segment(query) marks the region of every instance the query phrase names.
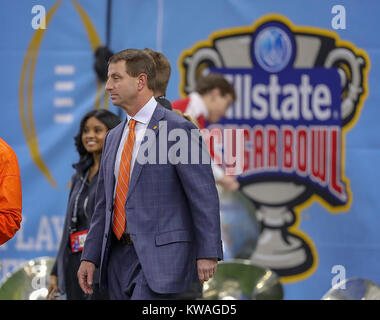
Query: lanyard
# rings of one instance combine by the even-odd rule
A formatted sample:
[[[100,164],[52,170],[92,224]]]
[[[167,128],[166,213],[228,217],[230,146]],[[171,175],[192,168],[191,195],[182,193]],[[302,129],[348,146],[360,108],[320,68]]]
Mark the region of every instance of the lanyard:
[[[78,204],[79,198],[83,190],[85,184],[87,180],[89,173],[90,170],[88,170],[84,178],[82,178],[82,183],[80,188],[76,196],[74,204],[74,208],[73,213],[71,219],[71,224],[70,233],[73,233],[77,231],[77,227],[78,217],[77,218],[78,210]]]

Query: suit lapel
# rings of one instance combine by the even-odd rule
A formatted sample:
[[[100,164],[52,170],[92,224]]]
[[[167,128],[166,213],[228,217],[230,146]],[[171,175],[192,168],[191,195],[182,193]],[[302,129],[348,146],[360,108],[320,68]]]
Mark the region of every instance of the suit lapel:
[[[110,151],[109,153],[111,158],[109,162],[111,165],[111,171],[110,175],[112,176],[111,181],[111,186],[113,186],[109,189],[112,191],[111,195],[111,199],[113,199],[114,190],[116,181],[115,174],[114,176],[116,158],[121,139],[124,131],[125,126],[127,122],[126,120],[125,120],[123,125],[119,127],[114,129],[119,130],[115,132],[114,138],[112,142],[110,140]]]
[[[152,139],[147,141],[148,145],[144,149],[140,148],[134,165],[128,189],[127,200],[128,202],[128,199],[132,193],[136,185],[142,169],[143,165],[138,162],[137,159],[142,159],[141,153],[145,150],[149,150],[155,142],[157,145],[157,135],[159,130],[159,122],[164,116],[165,109],[158,104],[152,116],[147,128],[155,133],[156,139]],[[148,134],[145,133],[142,141],[144,141]]]

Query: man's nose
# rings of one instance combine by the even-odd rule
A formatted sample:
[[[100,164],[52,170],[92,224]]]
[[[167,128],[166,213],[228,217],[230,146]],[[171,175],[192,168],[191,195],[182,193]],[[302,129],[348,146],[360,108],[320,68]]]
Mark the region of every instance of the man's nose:
[[[111,90],[112,86],[109,78],[106,82],[105,89],[106,90]]]

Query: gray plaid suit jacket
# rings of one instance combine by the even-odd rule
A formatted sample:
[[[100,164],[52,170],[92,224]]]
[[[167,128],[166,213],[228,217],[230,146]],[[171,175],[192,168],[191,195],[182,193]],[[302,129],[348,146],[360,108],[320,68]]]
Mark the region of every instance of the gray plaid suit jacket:
[[[131,235],[143,272],[151,289],[158,293],[174,293],[186,291],[191,283],[197,280],[196,258],[214,258],[223,259],[219,210],[219,200],[210,163],[204,164],[187,164],[183,163],[173,164],[170,160],[165,164],[157,164],[167,153],[176,142],[166,140],[167,147],[164,143],[165,133],[176,128],[184,129],[189,140],[192,128],[198,130],[193,124],[182,117],[158,104],[148,125],[148,129],[154,129],[155,135],[154,139],[146,140],[149,147],[145,148],[141,145],[139,153],[148,150],[153,153],[153,160],[143,165],[136,160],[130,180],[129,189],[125,206],[127,230]],[[111,245],[112,231],[113,197],[115,181],[114,170],[116,154],[126,121],[110,131],[105,140],[99,173],[95,209],[81,259],[93,262],[96,266],[100,266],[100,282],[102,287],[106,287],[108,257]],[[205,145],[203,139],[197,139],[199,148]],[[191,150],[189,142],[188,147],[188,159],[190,159]],[[129,261],[120,261],[121,264]]]

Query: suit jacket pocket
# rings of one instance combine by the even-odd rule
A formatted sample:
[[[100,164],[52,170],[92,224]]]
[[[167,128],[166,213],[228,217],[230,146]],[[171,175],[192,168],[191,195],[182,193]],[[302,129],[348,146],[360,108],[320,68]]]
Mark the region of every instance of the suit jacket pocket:
[[[178,242],[189,242],[193,240],[193,236],[191,232],[187,230],[177,230],[173,231],[170,231],[162,233],[156,235],[155,240],[156,246],[160,246],[171,243]]]

